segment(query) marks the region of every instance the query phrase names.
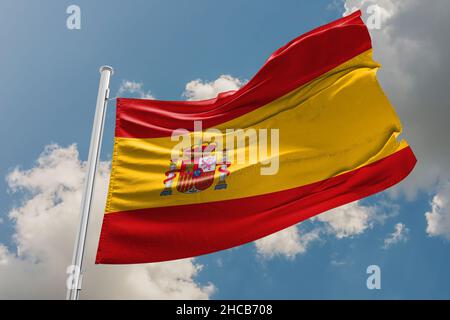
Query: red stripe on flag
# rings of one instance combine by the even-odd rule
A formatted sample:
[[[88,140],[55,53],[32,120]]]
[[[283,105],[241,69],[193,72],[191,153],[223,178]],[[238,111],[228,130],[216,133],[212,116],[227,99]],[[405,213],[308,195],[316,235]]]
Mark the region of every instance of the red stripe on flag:
[[[116,137],[139,138],[149,138],[170,136],[175,129],[184,128],[193,131],[193,121],[202,120],[203,128],[210,128],[216,125],[233,119],[256,109],[292,91],[371,48],[371,40],[367,29],[360,17],[361,13],[358,12],[316,29],[301,36],[274,52],[261,69],[247,84],[237,91],[223,93],[213,99],[201,101],[167,101],[117,98],[116,127]]]
[[[325,211],[381,191],[397,183],[409,174],[417,161],[411,149],[407,147],[385,158],[366,166],[323,181],[285,191],[239,199],[215,202],[146,209],[106,214],[104,219],[97,256],[96,263],[113,264],[144,263],[178,259],[200,255],[237,246],[258,239],[302,221]]]

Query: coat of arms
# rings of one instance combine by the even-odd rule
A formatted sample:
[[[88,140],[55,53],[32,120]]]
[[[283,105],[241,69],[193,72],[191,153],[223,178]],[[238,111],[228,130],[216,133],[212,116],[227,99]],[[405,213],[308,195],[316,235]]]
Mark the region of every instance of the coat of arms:
[[[164,190],[161,192],[161,196],[171,195],[174,181],[177,180],[176,189],[179,193],[190,194],[200,192],[209,188],[213,185],[216,171],[220,172],[218,181],[214,188],[216,190],[227,189],[226,177],[230,175],[228,168],[231,164],[227,159],[227,152],[225,149],[222,153],[221,159],[217,159],[217,154],[215,145],[206,143],[201,146],[194,146],[189,149],[184,150],[184,156],[180,163],[179,168],[176,162],[171,161],[169,170],[165,174],[167,178],[163,182],[165,186]]]

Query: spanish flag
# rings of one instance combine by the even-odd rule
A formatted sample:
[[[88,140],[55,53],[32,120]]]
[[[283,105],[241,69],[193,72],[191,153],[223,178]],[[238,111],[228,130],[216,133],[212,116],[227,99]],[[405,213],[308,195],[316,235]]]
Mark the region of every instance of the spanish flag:
[[[117,100],[115,137],[110,183],[96,263],[109,264],[147,263],[191,257],[229,248],[259,239],[328,210],[379,192],[399,182],[410,173],[417,161],[406,141],[397,139],[402,130],[401,123],[377,81],[376,73],[380,65],[373,60],[370,35],[360,16],[360,11],[304,34],[273,53],[255,76],[241,89],[220,94],[214,99],[199,101],[164,101],[121,98]],[[239,144],[239,133],[244,135]],[[220,141],[234,142],[226,145]]]

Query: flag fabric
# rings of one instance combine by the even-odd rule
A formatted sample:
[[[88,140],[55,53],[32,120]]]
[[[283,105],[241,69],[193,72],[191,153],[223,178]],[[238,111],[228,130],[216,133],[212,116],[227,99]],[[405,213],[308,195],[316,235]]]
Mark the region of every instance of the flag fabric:
[[[96,263],[109,264],[147,263],[191,257],[226,249],[259,239],[328,210],[379,192],[399,182],[409,174],[417,161],[408,143],[397,138],[402,131],[401,123],[376,79],[376,73],[380,65],[372,59],[371,39],[360,15],[360,11],[298,37],[273,53],[257,74],[239,90],[219,94],[216,98],[202,101],[167,101],[117,98],[116,124],[111,176]],[[269,165],[261,161],[240,163],[231,154],[237,155],[240,147],[248,156],[250,141],[230,151],[211,142],[195,145],[196,122],[201,121],[203,134],[211,128],[228,138],[227,129],[253,130],[268,134],[270,142],[278,141],[278,169],[276,174],[261,174]],[[171,136],[181,127],[195,141],[182,151],[201,156],[174,160],[173,149],[180,142]],[[271,129],[278,129],[278,136],[270,136]],[[272,154],[265,158],[274,160]]]

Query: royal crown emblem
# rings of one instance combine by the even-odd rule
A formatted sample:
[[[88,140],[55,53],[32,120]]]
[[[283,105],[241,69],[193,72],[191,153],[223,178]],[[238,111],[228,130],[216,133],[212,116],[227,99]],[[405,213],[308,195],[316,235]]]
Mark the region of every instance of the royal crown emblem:
[[[215,190],[226,189],[227,187],[226,179],[230,174],[228,168],[231,164],[227,158],[227,151],[226,149],[221,152],[217,152],[216,147],[213,143],[207,143],[200,146],[193,146],[184,150],[182,160],[178,161],[171,161],[169,169],[165,174],[166,178],[163,182],[165,186],[164,190],[161,192],[161,196],[167,196],[172,194],[173,185],[175,180],[177,181],[176,190],[181,193],[188,194],[198,193],[209,188],[213,185],[216,171],[218,171],[219,175],[217,183],[214,188]],[[176,162],[180,163],[179,168]]]

